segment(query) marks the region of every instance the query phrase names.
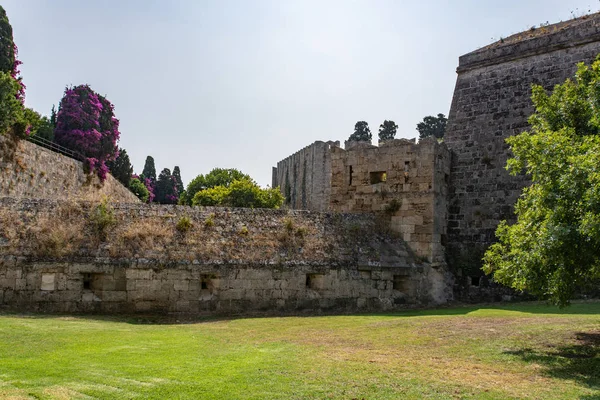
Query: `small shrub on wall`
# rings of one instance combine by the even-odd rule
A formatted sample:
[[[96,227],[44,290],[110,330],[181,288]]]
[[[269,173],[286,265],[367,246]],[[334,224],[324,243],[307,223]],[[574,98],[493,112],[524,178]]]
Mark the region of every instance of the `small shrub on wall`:
[[[101,239],[104,240],[106,239],[108,229],[112,226],[116,224],[116,219],[113,212],[112,208],[109,204],[106,198],[101,201],[102,202],[95,207],[90,214],[90,220]]]

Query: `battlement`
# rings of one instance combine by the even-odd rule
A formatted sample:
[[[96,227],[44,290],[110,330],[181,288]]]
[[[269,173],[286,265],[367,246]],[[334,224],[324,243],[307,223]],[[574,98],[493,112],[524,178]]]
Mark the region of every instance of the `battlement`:
[[[550,25],[535,28],[509,36],[494,43],[459,57],[459,65],[457,69],[459,73],[478,68],[504,63],[523,58],[592,43],[600,40],[600,12],[571,20]]]

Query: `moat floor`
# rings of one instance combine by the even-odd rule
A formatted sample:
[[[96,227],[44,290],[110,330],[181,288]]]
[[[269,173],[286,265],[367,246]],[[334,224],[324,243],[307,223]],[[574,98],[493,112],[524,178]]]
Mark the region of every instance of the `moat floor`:
[[[231,399],[304,399],[309,398],[422,399],[476,398],[481,399],[600,399],[600,302],[585,302],[563,310],[539,304],[487,306],[368,315],[301,317],[269,317],[183,321],[130,317],[78,317],[0,314],[0,398],[72,399],[87,398],[116,399],[148,398]]]

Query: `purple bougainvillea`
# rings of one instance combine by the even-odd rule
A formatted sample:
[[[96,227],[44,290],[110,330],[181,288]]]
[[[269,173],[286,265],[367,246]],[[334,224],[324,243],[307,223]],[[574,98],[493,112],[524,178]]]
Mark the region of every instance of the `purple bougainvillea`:
[[[151,179],[147,178],[145,178],[143,184],[144,182],[144,184],[148,190],[149,194],[148,201],[148,203],[152,203],[155,197],[155,192],[154,194],[155,189],[154,184]]]
[[[82,154],[87,158],[84,165],[89,172],[95,172],[103,182],[108,171],[106,161],[114,160],[118,152],[117,142],[120,136],[118,119],[114,117],[114,106],[105,98],[97,94],[87,85],[81,85],[75,87],[67,88],[63,97],[60,102],[55,133],[55,141],[59,144]]]

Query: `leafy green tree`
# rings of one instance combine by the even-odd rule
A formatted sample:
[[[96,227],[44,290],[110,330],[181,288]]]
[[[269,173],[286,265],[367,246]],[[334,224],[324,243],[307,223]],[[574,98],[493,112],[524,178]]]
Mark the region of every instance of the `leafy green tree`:
[[[113,161],[108,161],[107,165],[109,168],[110,172],[113,176],[126,187],[129,187],[130,182],[133,171],[133,167],[130,161],[130,159],[125,149],[119,147],[117,158]]]
[[[278,188],[273,189],[269,188],[265,189],[260,188],[257,184],[250,180],[246,179],[235,180],[228,186],[217,186],[197,192],[193,199],[193,205],[210,206],[244,207],[249,208],[278,208],[282,205],[284,200],[283,196]]]
[[[155,164],[154,160],[152,156],[147,156],[141,177],[143,181],[143,179],[148,179],[153,183],[155,183],[157,178],[156,177],[156,171]]]
[[[417,124],[417,129],[419,133],[419,138],[421,139],[432,136],[440,140],[444,136],[447,123],[447,119],[444,114],[439,113],[436,117],[432,116],[428,116],[424,117],[423,121]]]
[[[9,73],[0,72],[0,134],[7,134],[9,133],[19,137],[25,136],[28,124],[24,115],[24,108],[17,96],[19,89],[19,83],[13,79]]]
[[[192,200],[192,204],[198,206],[219,206],[224,204],[226,198],[229,193],[228,187],[223,186],[216,186],[216,187],[205,189],[200,191],[195,194]]]
[[[386,120],[380,125],[379,130],[379,141],[384,141],[394,139],[397,132],[398,126],[394,121],[390,121]]]
[[[25,108],[23,111],[24,120],[25,119],[29,126],[29,136],[34,136],[43,138],[52,141],[54,136],[54,129],[51,124],[50,120],[45,116],[43,116],[39,113],[29,108]]]
[[[228,187],[234,180],[252,180],[249,176],[236,169],[229,169],[215,168],[205,175],[199,175],[189,183],[184,193],[181,194],[180,203],[183,204],[192,205],[193,198],[197,192],[218,186]]]
[[[362,141],[370,143],[372,139],[372,135],[369,127],[367,121],[358,121],[355,125],[353,133],[349,137],[348,141],[358,141],[356,142]]]
[[[517,222],[511,225],[503,221],[495,232],[499,241],[488,249],[484,257],[484,272],[494,274],[494,279],[507,286],[534,294],[560,305],[566,305],[575,293],[588,285],[598,285],[600,278],[600,118],[599,108],[600,102],[600,57],[589,67],[579,63],[576,78],[555,87],[549,96],[541,86],[534,86],[532,98],[536,111],[530,119],[531,130],[507,139],[514,157],[508,160],[507,168],[514,176],[524,170],[531,177],[532,185],[526,188],[515,206]]]
[[[182,193],[184,190],[184,186],[181,178],[179,166],[175,166],[173,170],[173,176],[177,185],[177,197],[180,198]]]
[[[149,199],[150,193],[145,184],[138,178],[131,178],[129,184],[129,190],[135,194],[142,202],[146,203]]]

